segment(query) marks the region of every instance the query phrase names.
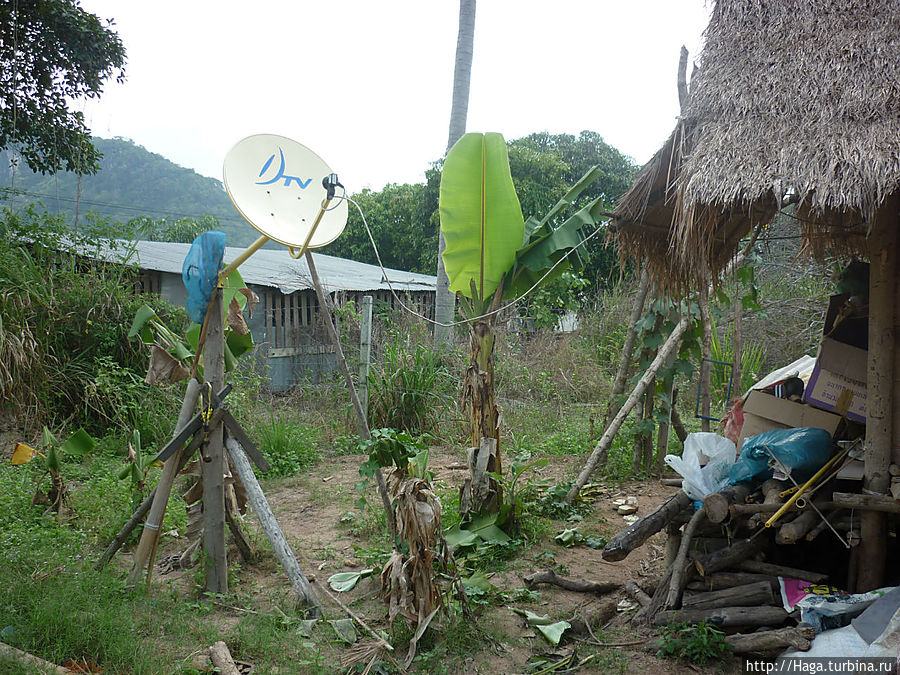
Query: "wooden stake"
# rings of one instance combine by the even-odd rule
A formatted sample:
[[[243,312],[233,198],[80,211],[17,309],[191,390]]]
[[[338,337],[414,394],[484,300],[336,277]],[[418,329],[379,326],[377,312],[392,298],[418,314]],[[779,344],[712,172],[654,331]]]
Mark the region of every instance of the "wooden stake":
[[[368,403],[368,381],[371,357],[373,299],[371,295],[365,295],[362,299],[362,304],[360,316],[360,362],[359,385],[359,397],[361,410],[367,419]]]
[[[203,486],[203,546],[206,556],[205,592],[215,594],[227,594],[228,588],[224,485],[225,465],[223,442],[223,428],[220,421],[212,428],[207,442],[201,450],[201,467]],[[222,299],[222,290],[217,287],[212,302],[212,307],[207,317],[208,328],[203,349],[205,377],[216,392],[222,388],[224,379],[224,337]]]
[[[359,435],[365,440],[371,439],[371,435],[366,414],[358,396],[343,351],[340,338],[332,322],[333,306],[331,299],[325,292],[318,275],[312,253],[307,250],[305,258],[316,292],[320,307],[327,311],[328,316],[324,322],[334,347],[337,360],[345,381],[352,404],[357,417]],[[398,531],[394,512],[383,475],[380,469],[376,467],[375,476],[378,489],[395,546],[398,538]]]
[[[705,506],[696,511],[687,525],[684,529],[678,553],[672,566],[672,573],[669,582],[669,588],[666,598],[665,607],[669,609],[676,609],[680,603],[681,595],[688,580],[687,568],[688,564],[688,553],[694,533],[700,523],[706,518]]]
[[[226,448],[235,470],[244,485],[251,505],[265,533],[271,544],[275,555],[284,570],[301,602],[311,607],[314,614],[318,615],[321,604],[302,571],[272,512],[256,477],[242,448],[234,438],[227,437]]]

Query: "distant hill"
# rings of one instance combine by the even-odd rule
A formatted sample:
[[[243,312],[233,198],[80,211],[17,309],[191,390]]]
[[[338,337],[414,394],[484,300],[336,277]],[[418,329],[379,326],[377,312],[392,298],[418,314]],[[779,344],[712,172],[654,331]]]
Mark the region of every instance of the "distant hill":
[[[95,174],[81,177],[80,217],[90,211],[123,223],[138,216],[147,216],[155,220],[175,220],[186,217],[215,216],[228,236],[228,245],[247,245],[256,239],[256,233],[236,212],[219,180],[202,176],[123,138],[106,139],[94,138],[94,145],[102,152],[101,169]],[[78,177],[72,173],[61,172],[55,175],[43,175],[32,172],[21,158],[13,172],[10,160],[12,153],[0,151],[0,205],[11,199],[17,204],[31,202],[40,203],[48,212],[65,214],[73,220],[78,197]],[[2,188],[13,188],[12,196],[6,192]]]

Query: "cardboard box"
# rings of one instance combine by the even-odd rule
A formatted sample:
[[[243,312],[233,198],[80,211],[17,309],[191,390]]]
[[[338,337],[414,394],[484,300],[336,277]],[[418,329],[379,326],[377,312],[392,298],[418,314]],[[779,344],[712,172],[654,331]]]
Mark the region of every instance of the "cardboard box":
[[[854,395],[847,415],[849,419],[864,423],[866,419],[866,399],[867,351],[825,337],[820,346],[815,366],[803,396],[803,400],[821,409],[833,411],[838,398],[845,389],[850,389]]]
[[[755,389],[749,393],[743,405],[744,421],[738,445],[739,451],[745,439],[773,429],[808,427],[823,428],[833,435],[841,419],[839,416],[802,403],[776,397]]]

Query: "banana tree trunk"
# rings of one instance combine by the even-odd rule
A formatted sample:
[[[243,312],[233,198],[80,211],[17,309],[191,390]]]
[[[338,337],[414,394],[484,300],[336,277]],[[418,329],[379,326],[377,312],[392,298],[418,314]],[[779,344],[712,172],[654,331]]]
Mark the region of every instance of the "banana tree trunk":
[[[477,320],[471,325],[470,338],[470,364],[466,372],[465,389],[465,400],[470,414],[471,430],[471,447],[469,454],[470,477],[462,488],[460,500],[460,512],[464,515],[471,513],[497,512],[502,504],[502,488],[495,480],[484,475],[490,473],[502,474],[502,464],[499,445],[499,433],[500,411],[495,402],[494,389],[494,369],[493,354],[495,339],[492,319]],[[489,482],[489,489],[474,489],[485,482]],[[480,457],[484,453],[489,453],[489,457]]]

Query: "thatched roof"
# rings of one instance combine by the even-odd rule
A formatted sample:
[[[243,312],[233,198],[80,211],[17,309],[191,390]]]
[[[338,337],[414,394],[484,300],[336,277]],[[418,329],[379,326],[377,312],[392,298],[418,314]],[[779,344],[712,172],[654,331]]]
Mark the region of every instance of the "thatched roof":
[[[769,222],[786,198],[798,202],[798,224],[814,251],[821,254],[828,246],[847,252],[864,253],[862,238],[883,200],[900,186],[900,0],[717,0],[705,36],[705,44],[683,113],[672,136],[640,173],[615,210],[618,241],[627,255],[648,256],[662,285],[681,286],[707,264],[715,273],[729,260],[740,238],[752,228]]]

